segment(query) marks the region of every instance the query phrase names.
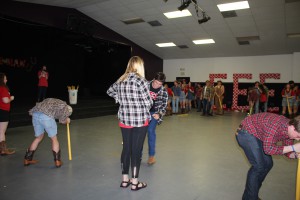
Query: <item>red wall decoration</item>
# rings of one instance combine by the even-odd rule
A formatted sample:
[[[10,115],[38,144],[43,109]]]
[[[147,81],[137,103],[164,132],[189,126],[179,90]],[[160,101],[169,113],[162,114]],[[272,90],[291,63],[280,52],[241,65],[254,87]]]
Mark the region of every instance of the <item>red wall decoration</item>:
[[[237,110],[247,110],[248,108],[248,106],[238,106],[238,97],[239,95],[243,95],[246,96],[247,94],[247,89],[238,90],[238,80],[241,79],[252,79],[252,74],[233,74],[233,96],[232,105],[232,109]]]
[[[215,79],[227,79],[227,74],[209,74],[209,79],[211,83],[212,84],[213,84]]]

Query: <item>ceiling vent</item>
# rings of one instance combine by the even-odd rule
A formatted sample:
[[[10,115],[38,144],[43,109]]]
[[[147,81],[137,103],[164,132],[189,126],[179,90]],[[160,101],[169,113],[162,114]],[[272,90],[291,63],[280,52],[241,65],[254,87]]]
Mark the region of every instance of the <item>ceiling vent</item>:
[[[237,15],[235,11],[223,11],[225,12],[221,12],[222,16],[225,18],[237,17]]]
[[[255,41],[260,40],[259,36],[247,36],[245,37],[236,37],[236,39],[240,46],[241,45],[249,45],[250,43],[250,41]]]
[[[133,18],[129,19],[121,20],[122,22],[128,25],[131,24],[139,23],[146,22],[141,18]]]
[[[244,37],[236,37],[237,41],[249,41],[260,40],[259,36],[248,36]]]
[[[238,41],[238,44],[241,45],[250,45],[250,42],[248,41]]]
[[[183,49],[190,48],[186,45],[179,45],[177,46],[181,49]]]
[[[149,21],[148,23],[152,26],[162,26],[162,25],[159,21],[155,20],[156,21]]]

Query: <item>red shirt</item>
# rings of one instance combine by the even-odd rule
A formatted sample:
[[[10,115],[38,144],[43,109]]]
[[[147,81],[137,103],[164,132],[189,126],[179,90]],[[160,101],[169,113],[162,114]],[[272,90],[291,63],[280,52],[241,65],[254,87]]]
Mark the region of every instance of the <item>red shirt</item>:
[[[10,111],[10,103],[4,103],[2,99],[2,98],[6,97],[10,99],[10,94],[7,88],[3,86],[0,86],[0,109],[3,110]]]
[[[167,91],[169,96],[170,96],[174,95],[171,93],[173,93],[171,88],[168,88]]]
[[[288,137],[288,127],[289,119],[283,116],[272,113],[263,112],[263,113],[254,114],[245,118],[241,123],[243,129],[247,131],[254,136],[263,142],[263,148],[265,153],[269,155],[282,155],[284,146],[294,145],[294,141]],[[282,145],[278,145],[276,144],[282,140]],[[286,154],[287,157],[290,153]]]
[[[47,74],[43,76],[41,76],[42,71],[40,70],[38,73],[39,80],[38,85],[39,86],[49,87],[48,86],[48,79],[49,75],[48,72],[43,72]]]
[[[283,97],[284,96],[295,96],[295,94],[293,90],[286,91],[288,90],[284,89],[283,89],[281,93]]]
[[[124,128],[135,128],[133,126],[129,126],[124,124],[119,121],[119,127]],[[144,126],[148,126],[149,125],[149,121],[147,119],[146,122],[142,125]]]

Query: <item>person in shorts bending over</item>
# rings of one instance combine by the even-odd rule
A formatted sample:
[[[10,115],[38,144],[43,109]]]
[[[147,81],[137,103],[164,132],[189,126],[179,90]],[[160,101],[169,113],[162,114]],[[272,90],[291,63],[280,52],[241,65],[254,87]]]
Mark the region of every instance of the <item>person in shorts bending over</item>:
[[[70,119],[69,117],[72,113],[72,107],[68,105],[63,101],[58,99],[52,98],[48,98],[37,104],[28,113],[32,116],[32,121],[34,128],[35,138],[26,152],[24,159],[24,165],[27,166],[31,164],[34,164],[38,161],[33,160],[33,156],[39,144],[43,139],[45,131],[47,133],[49,138],[51,138],[52,144],[52,150],[54,158],[55,166],[59,168],[62,164],[61,160],[61,156],[59,144],[57,137],[57,125],[55,119],[58,119],[60,123],[65,124],[70,123]]]

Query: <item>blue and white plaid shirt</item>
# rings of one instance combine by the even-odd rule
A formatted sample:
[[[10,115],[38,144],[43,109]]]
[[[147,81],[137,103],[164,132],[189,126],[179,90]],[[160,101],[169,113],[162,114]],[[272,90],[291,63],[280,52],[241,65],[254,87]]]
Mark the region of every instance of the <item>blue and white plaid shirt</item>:
[[[135,73],[129,73],[127,79],[121,82],[118,81],[111,85],[107,91],[107,94],[115,99],[116,103],[119,103],[118,120],[123,124],[130,126],[137,127],[141,127],[145,124],[146,120],[150,121],[151,117],[149,111],[153,103],[150,94],[147,80],[139,76]]]

